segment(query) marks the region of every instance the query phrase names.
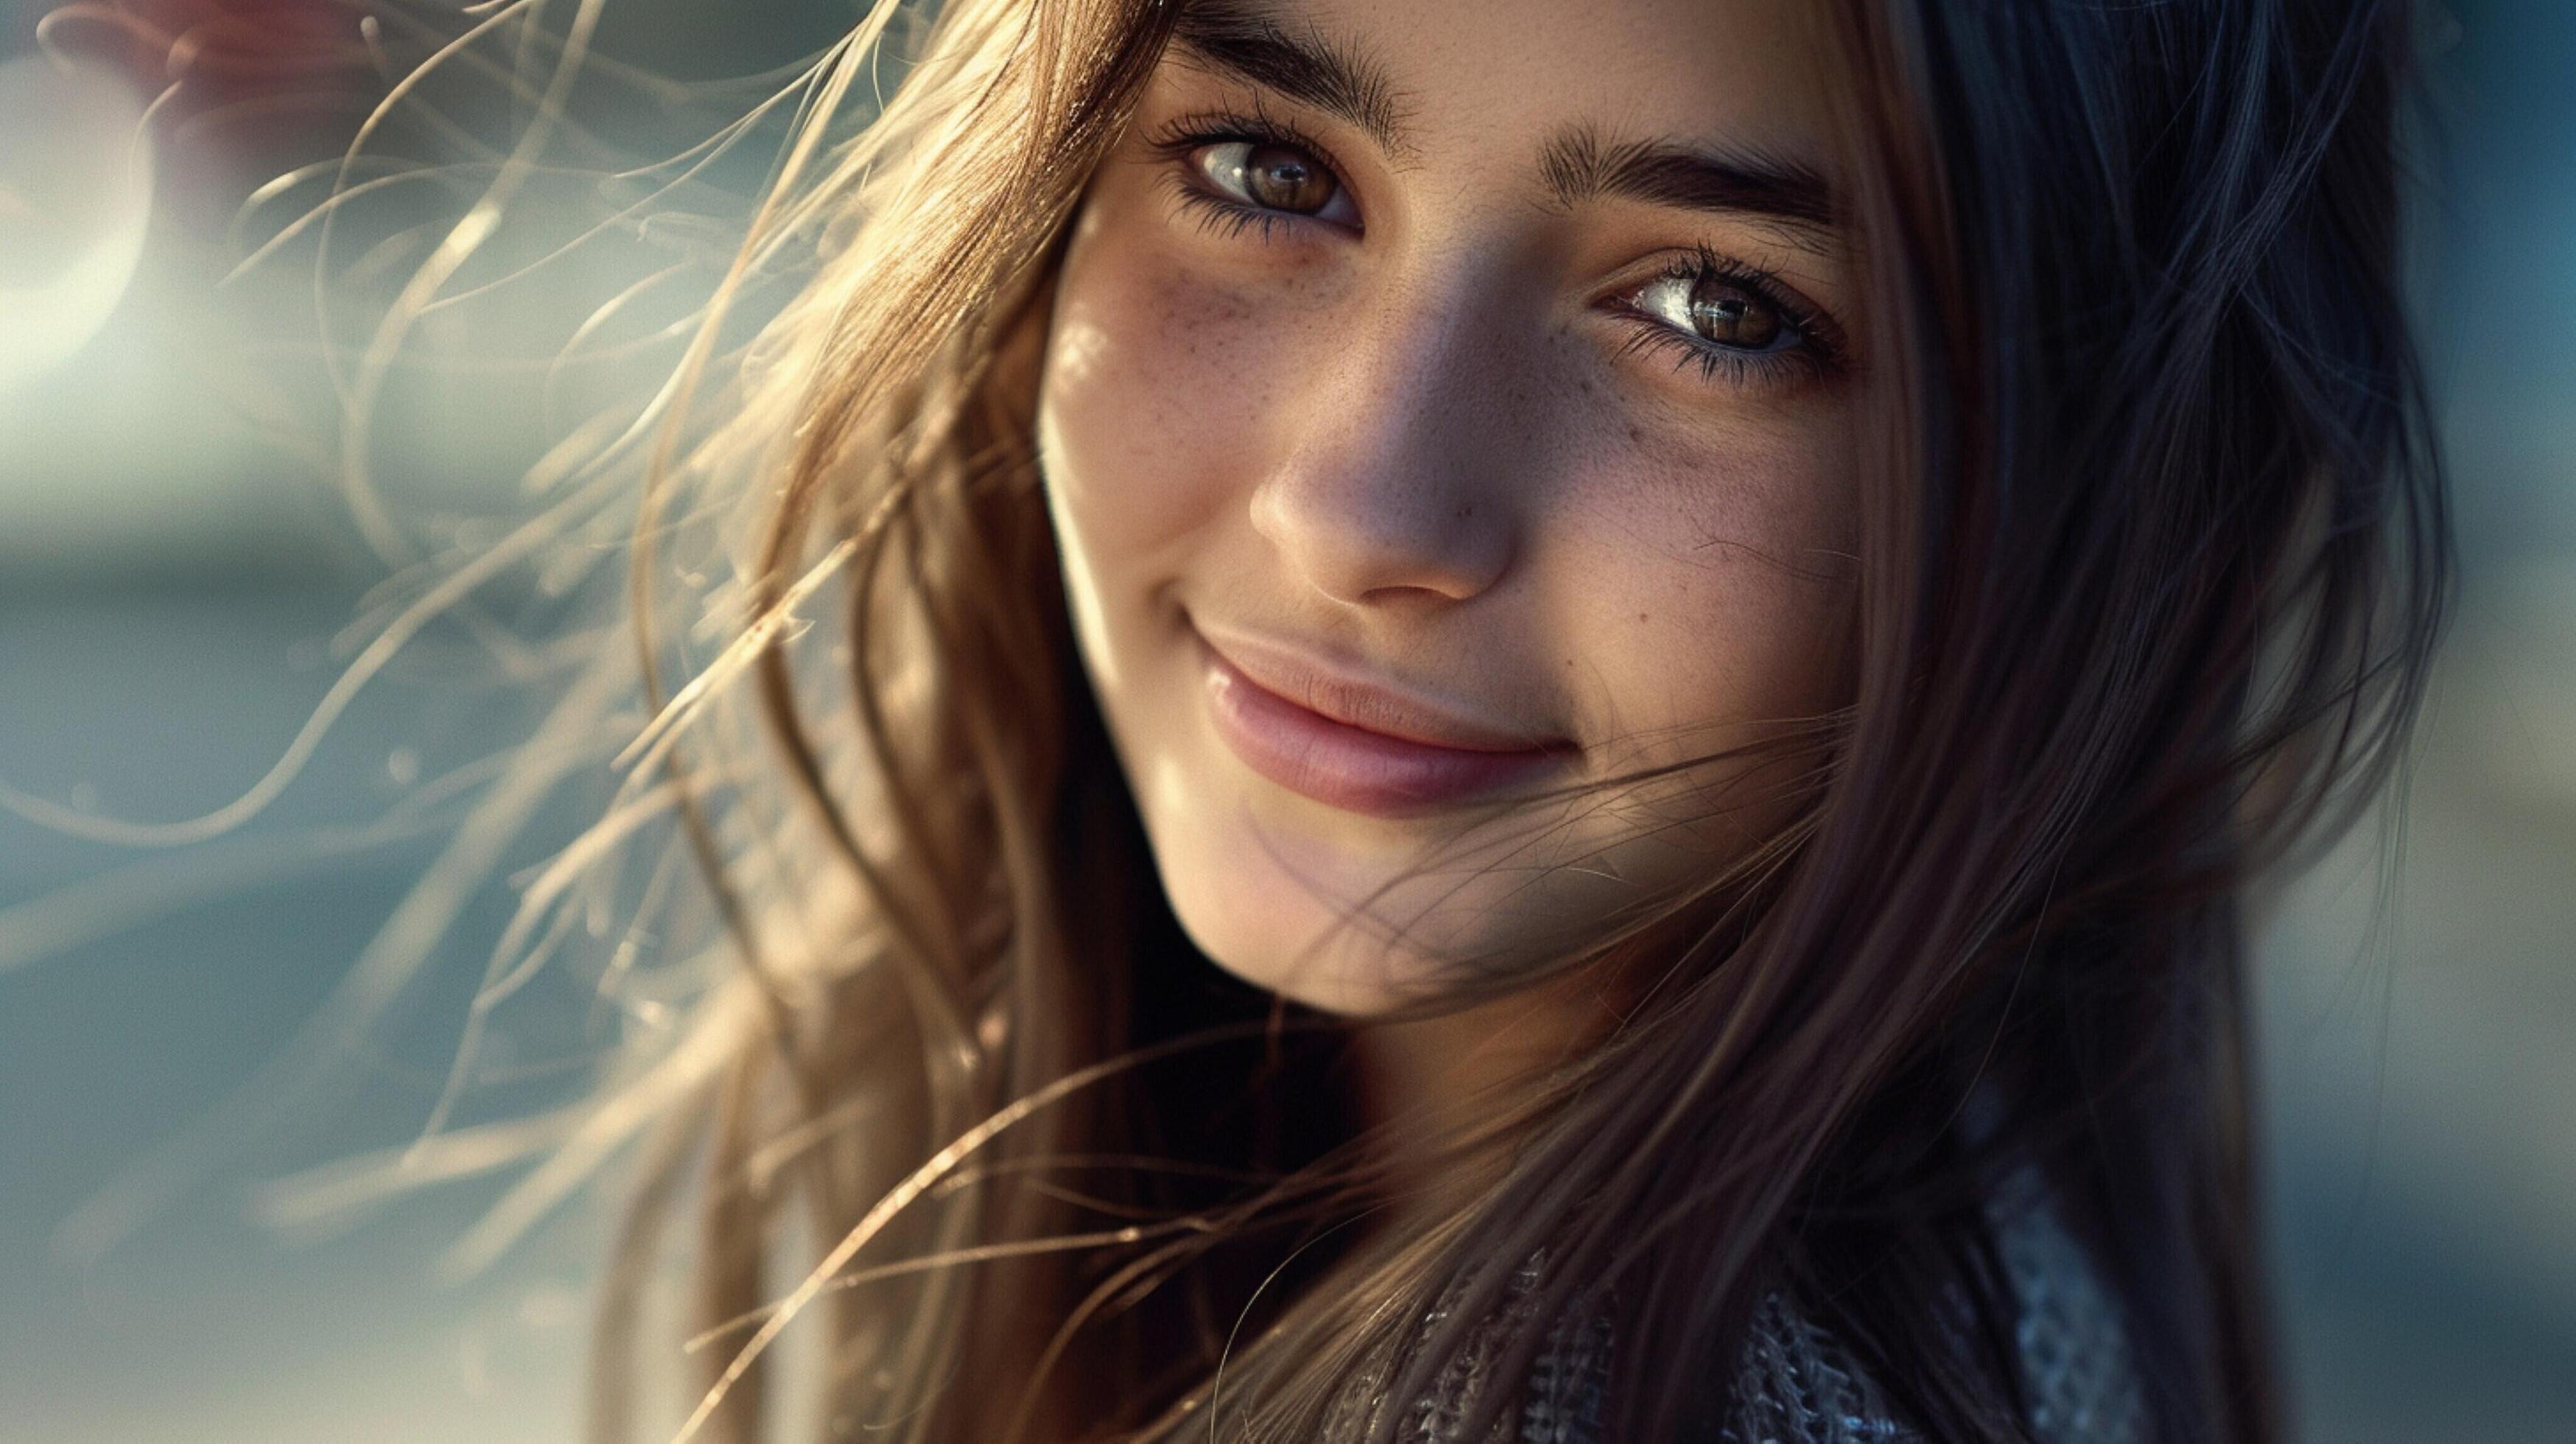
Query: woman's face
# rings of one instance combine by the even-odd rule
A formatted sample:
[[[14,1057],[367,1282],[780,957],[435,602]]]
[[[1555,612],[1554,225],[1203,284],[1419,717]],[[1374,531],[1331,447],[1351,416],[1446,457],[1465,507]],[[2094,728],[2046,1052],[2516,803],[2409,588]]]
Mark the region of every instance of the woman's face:
[[[1331,1011],[1367,1014],[1439,985],[1444,963],[1525,964],[1596,939],[1635,908],[1722,867],[1783,817],[1775,771],[1697,759],[1843,702],[1856,493],[1852,380],[1860,361],[1853,260],[1840,227],[1825,50],[1805,0],[1226,0],[1189,6],[1130,130],[1089,186],[1062,264],[1040,385],[1039,446],[1081,650],[1180,921],[1209,956],[1251,981]]]

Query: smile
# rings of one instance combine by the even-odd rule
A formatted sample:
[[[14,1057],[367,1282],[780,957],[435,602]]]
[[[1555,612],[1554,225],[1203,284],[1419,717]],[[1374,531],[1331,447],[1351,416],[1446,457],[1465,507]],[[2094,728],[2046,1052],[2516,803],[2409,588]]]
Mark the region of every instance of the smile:
[[[1578,749],[1559,739],[1530,739],[1458,714],[1405,692],[1342,674],[1250,639],[1230,639],[1223,650],[1192,627],[1215,731],[1250,769],[1283,788],[1343,810],[1381,817],[1403,817],[1453,806],[1527,782],[1566,764]]]

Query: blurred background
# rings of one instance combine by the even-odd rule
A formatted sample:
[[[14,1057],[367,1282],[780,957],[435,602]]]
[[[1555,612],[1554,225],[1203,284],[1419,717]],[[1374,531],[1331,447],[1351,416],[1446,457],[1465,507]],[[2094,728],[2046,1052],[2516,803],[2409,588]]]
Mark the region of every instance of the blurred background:
[[[130,0],[73,11],[44,42],[93,61],[73,80],[39,53],[36,3],[0,0],[0,786],[55,827],[0,812],[0,1436],[12,1440],[554,1440],[575,1437],[590,1274],[604,1218],[575,1203],[477,1274],[456,1249],[500,1185],[484,1179],[374,1200],[332,1166],[414,1137],[441,1089],[482,961],[514,905],[511,879],[602,800],[571,788],[491,847],[488,883],[425,898],[415,885],[452,845],[457,799],[491,778],[534,721],[524,682],[580,663],[443,620],[353,696],[307,753],[295,740],[390,616],[527,506],[529,456],[606,413],[588,402],[676,357],[677,319],[727,251],[726,206],[759,182],[765,136],[619,189],[596,172],[681,148],[778,81],[732,85],[819,49],[851,19],[851,0],[612,0],[598,44],[613,61],[569,113],[558,156],[610,134],[579,178],[524,177],[520,210],[558,208],[567,229],[521,258],[484,256],[498,279],[650,192],[656,220],[571,246],[536,280],[422,318],[387,368],[364,364],[375,334],[315,290],[317,248],[352,293],[401,280],[440,236],[417,223],[500,173],[509,141],[429,99],[382,153],[483,158],[425,182],[397,165],[335,239],[281,229],[319,197],[348,134],[436,33],[335,0]],[[2278,1292],[2302,1437],[2323,1444],[2484,1444],[2576,1438],[2576,10],[2563,0],[2460,0],[2437,28],[2418,291],[2453,466],[2466,584],[2422,737],[2410,808],[2386,846],[2368,830],[2280,896],[2261,923],[2260,1030]],[[581,990],[536,985],[489,1038],[468,1116],[502,1116],[583,1077]],[[253,821],[201,847],[137,847],[98,819],[191,820],[257,787],[283,756],[302,762]],[[587,578],[552,576],[492,603],[522,621],[580,594]],[[389,959],[429,922],[444,928],[435,963],[405,983]],[[619,320],[570,368],[561,340],[610,299]],[[335,397],[378,402],[370,435],[334,432]],[[129,145],[138,115],[174,74],[146,155]],[[355,455],[373,491],[338,488]]]

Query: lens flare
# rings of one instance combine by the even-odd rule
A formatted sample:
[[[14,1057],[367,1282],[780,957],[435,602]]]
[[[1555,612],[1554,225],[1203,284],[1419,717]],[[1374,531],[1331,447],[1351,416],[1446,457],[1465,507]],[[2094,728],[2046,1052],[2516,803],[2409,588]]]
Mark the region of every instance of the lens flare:
[[[71,356],[100,329],[130,286],[143,248],[151,210],[151,156],[141,102],[123,83],[96,71],[63,69],[41,56],[0,60],[0,391],[45,371]]]

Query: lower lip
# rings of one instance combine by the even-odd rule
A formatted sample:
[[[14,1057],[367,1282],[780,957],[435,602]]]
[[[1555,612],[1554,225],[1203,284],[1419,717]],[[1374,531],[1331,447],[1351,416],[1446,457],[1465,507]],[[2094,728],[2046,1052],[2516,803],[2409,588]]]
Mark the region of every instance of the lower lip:
[[[1337,722],[1255,684],[1203,641],[1198,642],[1215,730],[1242,761],[1255,772],[1284,788],[1337,808],[1386,818],[1415,815],[1462,803],[1530,780],[1562,764],[1566,753],[1556,750],[1480,751],[1420,743]]]

